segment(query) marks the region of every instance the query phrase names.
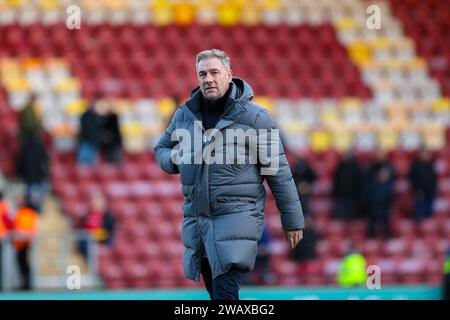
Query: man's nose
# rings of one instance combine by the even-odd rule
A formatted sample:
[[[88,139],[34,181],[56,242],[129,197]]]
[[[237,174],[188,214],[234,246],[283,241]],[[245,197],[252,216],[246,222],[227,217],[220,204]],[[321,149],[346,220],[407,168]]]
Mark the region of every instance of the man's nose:
[[[205,78],[205,82],[208,83],[212,82],[213,81],[213,77],[212,75],[208,73]]]

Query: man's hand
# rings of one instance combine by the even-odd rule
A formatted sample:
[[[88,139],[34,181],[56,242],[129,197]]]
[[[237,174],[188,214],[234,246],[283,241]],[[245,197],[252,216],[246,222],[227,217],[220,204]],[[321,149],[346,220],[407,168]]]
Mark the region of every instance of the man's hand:
[[[303,230],[296,230],[292,231],[287,231],[285,232],[286,240],[288,241],[290,249],[292,249],[296,247],[303,238]]]

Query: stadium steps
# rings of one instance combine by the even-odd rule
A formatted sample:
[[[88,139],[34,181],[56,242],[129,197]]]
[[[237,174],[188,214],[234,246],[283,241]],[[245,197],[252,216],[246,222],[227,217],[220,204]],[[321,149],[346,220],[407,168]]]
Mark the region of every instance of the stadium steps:
[[[73,265],[79,266],[82,275],[88,273],[88,267],[86,261],[77,250],[73,231],[68,220],[62,214],[56,199],[53,195],[48,195],[45,200],[44,211],[40,217],[39,224],[35,255],[36,277],[36,286],[39,288],[65,286],[68,275],[67,270],[68,266]]]

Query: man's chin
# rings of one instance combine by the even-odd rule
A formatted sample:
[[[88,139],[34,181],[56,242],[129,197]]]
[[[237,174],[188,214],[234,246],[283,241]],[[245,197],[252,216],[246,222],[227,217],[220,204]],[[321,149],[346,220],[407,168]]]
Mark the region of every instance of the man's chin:
[[[218,95],[215,95],[207,94],[206,93],[205,98],[210,101],[214,101],[218,99]]]

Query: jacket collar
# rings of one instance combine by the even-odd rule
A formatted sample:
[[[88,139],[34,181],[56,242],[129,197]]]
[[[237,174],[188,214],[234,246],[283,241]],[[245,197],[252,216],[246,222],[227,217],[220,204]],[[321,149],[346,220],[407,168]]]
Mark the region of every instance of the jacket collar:
[[[238,118],[246,109],[243,104],[240,100],[242,93],[238,86],[231,82],[230,85],[232,86],[231,91],[228,98],[225,106],[225,110],[223,115],[218,122],[215,128],[220,130],[233,124]],[[195,117],[195,120],[201,120],[200,104],[200,100],[202,97],[202,93],[199,87],[197,87],[191,92],[191,97],[185,104],[186,108],[190,110]]]

